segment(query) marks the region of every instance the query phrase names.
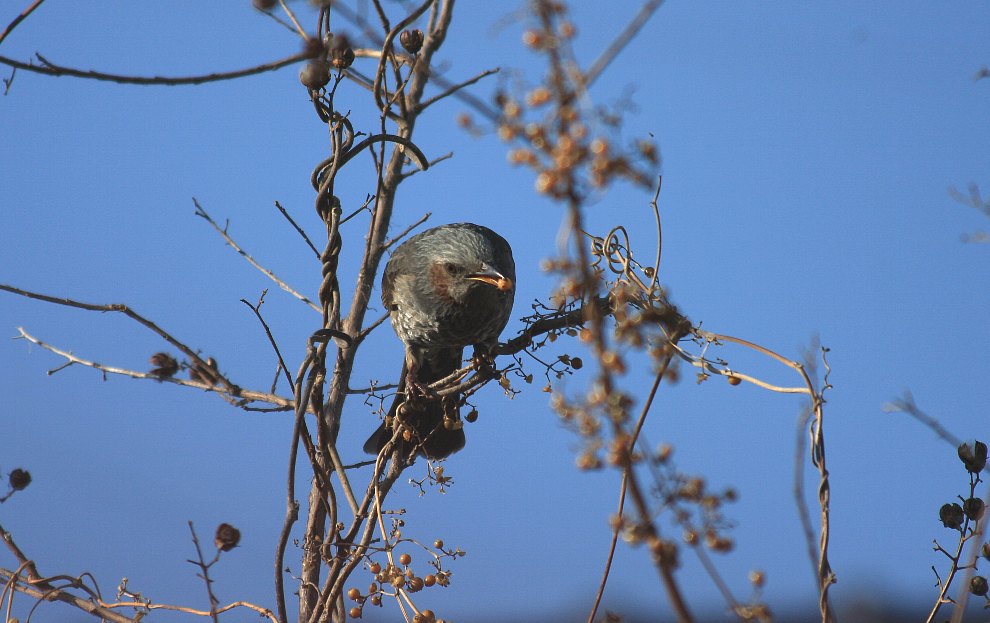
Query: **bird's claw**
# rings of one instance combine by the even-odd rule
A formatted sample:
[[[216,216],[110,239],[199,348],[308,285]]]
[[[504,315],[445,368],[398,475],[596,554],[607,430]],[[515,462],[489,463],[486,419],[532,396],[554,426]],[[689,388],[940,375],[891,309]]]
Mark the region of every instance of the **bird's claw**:
[[[493,374],[495,370],[494,361],[494,357],[489,352],[478,349],[475,349],[471,361],[472,366],[479,372],[485,374]]]

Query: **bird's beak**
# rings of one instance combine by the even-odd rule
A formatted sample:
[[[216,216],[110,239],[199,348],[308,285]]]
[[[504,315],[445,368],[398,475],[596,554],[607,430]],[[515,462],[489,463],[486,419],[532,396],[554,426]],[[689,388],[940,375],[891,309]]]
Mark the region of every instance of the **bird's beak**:
[[[503,292],[510,291],[514,285],[511,279],[506,278],[497,271],[489,267],[485,266],[482,270],[477,272],[466,275],[465,278],[489,284],[493,286],[498,290]]]

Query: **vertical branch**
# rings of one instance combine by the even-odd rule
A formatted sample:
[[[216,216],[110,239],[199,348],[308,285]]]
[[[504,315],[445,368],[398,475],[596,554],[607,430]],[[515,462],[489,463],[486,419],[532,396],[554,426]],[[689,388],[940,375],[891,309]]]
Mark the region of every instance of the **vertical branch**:
[[[339,171],[366,143],[352,149],[353,133],[348,120],[333,111],[333,91],[318,101],[331,125],[332,155],[313,177],[318,186],[317,209],[327,222],[328,243],[322,258],[324,281],[319,297],[324,307],[324,328],[352,339],[337,349],[324,403],[323,384],[326,372],[326,344],[317,348],[313,365],[320,371],[309,398],[297,395],[297,405],[310,406],[319,414],[318,433],[319,460],[312,465],[315,472],[335,473],[343,486],[354,515],[350,528],[340,534],[334,520],[328,533],[322,499],[320,478],[313,478],[310,492],[300,590],[300,621],[332,621],[343,615],[338,603],[347,579],[361,561],[374,534],[368,515],[370,486],[361,505],[356,503],[336,451],[336,441],[351,376],[366,315],[385,249],[396,197],[407,158],[407,148],[400,141],[409,142],[412,137],[424,89],[430,77],[428,67],[444,39],[452,17],[453,0],[427,0],[387,32],[375,77],[373,92],[384,119],[395,123],[396,142],[388,159],[377,159],[380,171],[362,256],[347,315],[341,314],[337,259],[343,243],[339,230],[341,209],[333,193],[334,179]],[[382,95],[382,86],[389,67],[396,73],[401,68],[390,50],[394,37],[432,6],[437,13],[436,25],[426,35],[423,46],[404,83],[403,91],[395,94],[401,99],[398,112],[390,111],[391,99]],[[372,483],[386,493],[402,472],[403,465],[390,462],[384,476],[376,469]],[[325,560],[327,574],[323,589],[317,590]],[[331,561],[326,558],[332,540],[337,551]],[[388,28],[388,18],[382,13],[383,24]],[[324,10],[320,20],[328,19]]]
[[[219,560],[220,551],[218,548],[216,556],[210,563],[205,562],[199,540],[193,526],[192,520],[188,524],[197,555],[197,561],[191,561],[200,568],[200,576],[203,580],[205,584],[208,596],[210,606],[209,611],[209,615],[213,623],[219,623],[217,609],[219,602],[212,590],[213,581],[209,576],[209,568]]]

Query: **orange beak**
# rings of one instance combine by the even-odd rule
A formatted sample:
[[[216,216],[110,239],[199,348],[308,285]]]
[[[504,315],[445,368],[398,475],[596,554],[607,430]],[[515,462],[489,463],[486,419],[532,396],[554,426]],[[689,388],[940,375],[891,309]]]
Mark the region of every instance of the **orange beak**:
[[[498,290],[502,292],[510,291],[513,287],[513,282],[496,271],[486,267],[484,270],[467,275],[465,278],[489,284],[493,286]]]

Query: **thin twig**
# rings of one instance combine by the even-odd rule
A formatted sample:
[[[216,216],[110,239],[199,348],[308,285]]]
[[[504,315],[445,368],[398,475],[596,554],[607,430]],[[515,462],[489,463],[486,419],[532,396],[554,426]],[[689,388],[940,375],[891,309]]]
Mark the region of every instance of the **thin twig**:
[[[41,581],[41,577],[34,562],[28,558],[13,540],[13,536],[0,525],[0,537],[4,542],[6,546],[12,553],[22,568],[26,570],[28,574],[28,578],[33,582]]]
[[[22,576],[17,572],[0,567],[0,580],[6,580],[13,590],[41,601],[58,600],[73,606],[87,613],[92,614],[112,623],[137,623],[137,619],[124,616],[112,611],[102,604],[74,594],[60,588],[53,588],[41,578],[32,578],[30,571],[27,577]],[[0,529],[0,536],[10,534]]]
[[[306,304],[317,312],[322,312],[321,308],[307,297],[306,297],[277,277],[274,272],[262,266],[249,254],[240,247],[227,232],[227,227],[221,228],[217,222],[206,212],[194,196],[193,201],[196,208],[195,215],[204,219],[223,237],[227,244],[252,265],[280,287],[280,288]]]
[[[667,355],[655,376],[654,382],[648,395],[629,441],[629,450],[631,451],[638,439],[648,413],[651,407],[660,384],[672,359],[672,355]],[[593,623],[606,587],[621,527],[621,522],[617,521],[614,527],[600,584],[588,619],[588,623]],[[620,486],[620,493],[616,516],[620,521],[623,515],[624,506],[628,483],[627,471],[624,469]]]
[[[614,59],[636,35],[658,8],[663,4],[663,0],[648,0],[640,9],[638,13],[592,64],[582,77],[586,89],[591,86]]]
[[[44,0],[36,0],[25,9],[6,27],[0,35],[0,43],[25,19],[35,10],[41,5]]]
[[[972,542],[969,549],[968,559],[963,566],[965,573],[959,586],[955,605],[950,623],[962,623],[968,601],[971,594],[971,582],[977,567],[977,561],[982,553],[983,537],[986,531],[988,517],[986,513],[975,520],[975,526],[971,535]],[[983,497],[985,507],[990,497],[990,487]]]
[[[208,596],[210,607],[208,614],[214,623],[219,623],[218,619],[217,606],[219,602],[212,590],[212,585],[213,581],[209,576],[209,568],[219,560],[221,550],[218,548],[215,558],[209,563],[205,562],[199,540],[193,526],[193,522],[188,520],[188,525],[191,532],[191,536],[197,555],[197,560],[188,561],[196,565],[200,568],[201,573],[199,577],[204,581]]]
[[[291,399],[272,394],[236,387],[236,391],[219,385],[212,385],[204,382],[160,376],[153,374],[105,365],[76,356],[69,352],[62,350],[43,341],[26,332],[22,327],[18,327],[19,338],[27,340],[45,349],[66,359],[67,364],[57,369],[49,371],[50,375],[70,365],[76,364],[95,369],[105,373],[126,376],[132,378],[148,380],[199,389],[219,394],[232,404],[239,407],[244,407],[251,402],[263,402],[277,406],[281,410],[289,410],[294,407],[294,403]]]
[[[92,304],[61,297],[55,297],[18,288],[0,283],[0,290],[10,292],[28,298],[45,301],[50,303],[92,311],[121,313],[149,329],[181,351],[186,355],[194,366],[207,368],[211,367],[199,354],[172,336],[152,321],[139,314],[124,304]],[[217,372],[216,376],[218,384],[223,385],[225,391],[238,396],[241,390],[223,375]]]
[[[301,26],[294,13],[288,6],[285,0],[278,0],[281,7],[288,17],[295,28],[300,37],[305,41],[308,37],[305,29]]]
[[[353,340],[355,345],[359,344],[375,329],[382,324],[385,320],[389,318],[391,315],[387,312],[383,314],[371,324],[361,330],[357,337]]]
[[[453,152],[448,152],[429,161],[430,168],[438,163],[449,159],[453,157]],[[401,180],[407,179],[423,171],[422,169],[415,168],[417,169],[411,169],[401,175]]]
[[[131,608],[153,610],[175,611],[193,615],[207,617],[211,616],[211,612],[183,606],[132,601],[130,602],[116,602],[110,603],[100,602],[101,606],[108,609],[121,608]],[[270,609],[245,601],[237,601],[226,605],[217,607],[214,613],[221,614],[239,607],[249,609],[266,618],[273,623],[280,623]]]
[[[309,58],[309,52],[301,52],[280,60],[240,70],[185,77],[139,76],[129,76],[90,70],[81,70],[57,65],[49,61],[39,54],[35,55],[44,65],[36,65],[0,55],[0,63],[19,69],[36,73],[58,77],[67,76],[124,84],[176,86],[181,85],[193,85],[240,78],[276,70]]]
[[[449,86],[442,92],[428,99],[419,105],[419,110],[424,110],[433,104],[456,93],[462,89],[478,82],[484,78],[495,74],[499,72],[501,68],[494,68],[483,71],[471,78],[460,83]]]
[[[956,448],[963,442],[943,426],[939,420],[929,415],[919,408],[915,402],[913,396],[910,392],[905,391],[902,397],[884,405],[884,410],[888,412],[899,411],[906,413],[926,426],[930,429],[940,438]]]
[[[319,258],[320,254],[305,231],[299,226],[284,207],[277,201],[275,201],[275,205],[280,212],[296,230],[318,258]]]
[[[818,567],[819,563],[814,531],[809,510],[805,497],[804,479],[805,475],[806,445],[805,441],[809,423],[812,413],[810,405],[807,409],[803,410],[798,419],[797,432],[797,438],[795,442],[793,486],[792,490],[798,511],[808,557],[816,582],[818,578]]]
[[[403,238],[411,231],[426,221],[432,216],[432,212],[427,212],[420,218],[405,228],[396,235],[384,242],[382,246],[383,250],[386,250]]]

